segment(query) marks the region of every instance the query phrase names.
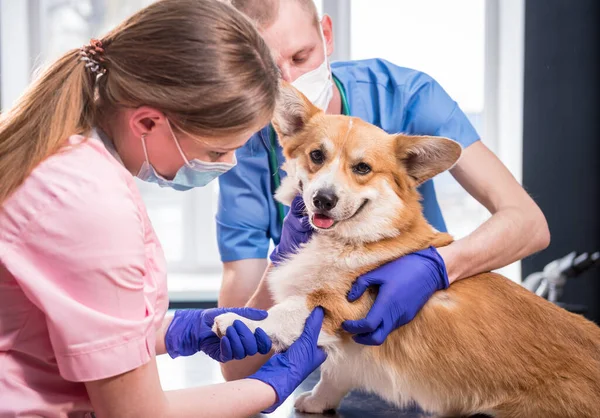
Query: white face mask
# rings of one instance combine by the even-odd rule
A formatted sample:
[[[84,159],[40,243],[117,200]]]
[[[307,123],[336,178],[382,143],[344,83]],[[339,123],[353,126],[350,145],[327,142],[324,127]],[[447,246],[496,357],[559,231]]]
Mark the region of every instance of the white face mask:
[[[321,35],[323,40],[324,54],[324,61],[320,66],[313,70],[304,74],[295,80],[292,85],[305,95],[314,105],[325,111],[326,111],[329,104],[333,96],[333,83],[327,53],[325,38],[321,28]]]
[[[185,164],[178,171],[172,180],[168,180],[161,176],[150,163],[145,141],[144,134],[141,139],[145,156],[145,160],[142,165],[137,175],[143,181],[155,183],[162,187],[170,187],[179,191],[185,191],[195,187],[203,187],[222,174],[233,168],[238,163],[234,154],[233,163],[207,162],[197,159],[189,161],[186,157],[172,129],[170,122],[167,119],[167,125],[178,150]]]

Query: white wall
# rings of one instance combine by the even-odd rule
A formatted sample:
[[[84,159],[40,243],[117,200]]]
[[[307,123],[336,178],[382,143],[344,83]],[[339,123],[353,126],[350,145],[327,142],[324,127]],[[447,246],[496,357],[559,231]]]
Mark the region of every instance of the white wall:
[[[0,0],[0,38],[2,42],[2,48],[0,48],[0,79],[2,96],[1,109],[7,109],[15,102],[28,84],[30,79],[30,41],[28,19],[28,1]]]

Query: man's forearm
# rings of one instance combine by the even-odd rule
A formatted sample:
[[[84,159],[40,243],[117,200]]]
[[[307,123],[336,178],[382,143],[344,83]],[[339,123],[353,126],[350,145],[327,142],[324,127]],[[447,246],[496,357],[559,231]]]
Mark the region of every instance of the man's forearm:
[[[549,235],[548,228],[545,218],[537,205],[525,204],[521,207],[507,207],[500,210],[471,234],[449,245],[449,246],[437,249],[445,262],[450,283],[480,273],[500,268],[512,263],[547,247],[549,243]]]
[[[238,380],[246,377],[257,371],[273,354],[263,355],[258,354],[238,361],[231,361],[221,365],[222,374],[227,381]],[[248,307],[267,310],[271,308],[274,304],[269,291],[266,277],[267,277],[270,268],[269,264],[255,292],[246,305]]]
[[[271,264],[269,264],[266,269],[264,274],[256,290],[246,305],[248,307],[259,309],[267,310],[273,307],[274,303],[269,288],[268,284],[267,279],[268,274],[271,268]]]

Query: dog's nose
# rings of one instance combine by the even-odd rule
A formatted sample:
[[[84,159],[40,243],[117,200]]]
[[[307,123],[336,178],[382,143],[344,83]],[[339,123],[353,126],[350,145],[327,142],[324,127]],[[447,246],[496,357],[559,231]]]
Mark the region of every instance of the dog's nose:
[[[320,210],[330,210],[334,208],[338,202],[338,198],[334,192],[330,190],[322,190],[317,192],[313,199],[313,203],[315,207]]]

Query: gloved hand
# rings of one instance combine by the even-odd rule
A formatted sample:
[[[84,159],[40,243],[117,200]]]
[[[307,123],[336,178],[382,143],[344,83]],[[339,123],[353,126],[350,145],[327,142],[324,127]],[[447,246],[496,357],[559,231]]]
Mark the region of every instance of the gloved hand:
[[[202,351],[218,362],[225,362],[235,359],[240,359],[257,354],[267,354],[271,348],[271,340],[262,329],[257,328],[254,335],[247,326],[240,321],[235,321],[233,325],[227,328],[225,337],[219,338],[211,329],[217,316],[225,313],[232,312],[252,320],[264,320],[268,315],[267,311],[249,308],[215,308],[207,309],[177,310],[171,323],[165,335],[165,343],[168,354],[173,358],[192,355],[198,352]]]
[[[270,256],[272,263],[276,265],[283,261],[289,256],[296,253],[300,245],[307,242],[310,238],[314,230],[310,224],[308,215],[306,213],[306,209],[302,198],[299,194],[293,200],[288,213],[284,219],[280,241]]]
[[[435,291],[448,288],[449,282],[444,261],[435,248],[431,247],[427,249],[409,254],[376,269],[359,277],[353,285],[348,295],[348,299],[351,303],[356,300],[366,291],[369,286],[379,286],[379,291],[375,301],[366,318],[359,320],[350,320],[342,322],[342,328],[351,334],[359,334],[352,337],[358,343],[368,345],[381,345],[391,332],[412,320],[429,299]]]
[[[324,310],[320,307],[316,307],[306,320],[304,331],[298,340],[293,343],[287,350],[274,356],[254,374],[247,378],[259,380],[272,386],[278,396],[275,404],[263,412],[268,413],[272,412],[279,407],[300,384],[319,366],[324,362],[327,356],[325,352],[316,345],[324,317]]]

